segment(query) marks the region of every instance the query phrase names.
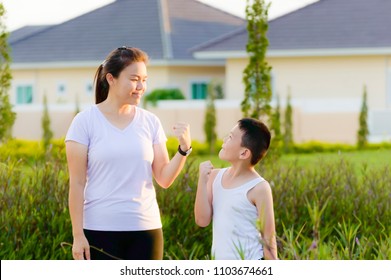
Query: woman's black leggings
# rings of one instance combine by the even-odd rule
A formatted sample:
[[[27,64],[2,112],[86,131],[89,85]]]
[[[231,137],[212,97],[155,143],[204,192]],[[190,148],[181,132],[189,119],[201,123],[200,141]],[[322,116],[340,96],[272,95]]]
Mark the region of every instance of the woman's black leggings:
[[[141,231],[100,231],[84,229],[85,236],[89,242],[91,259],[94,260],[111,260],[115,259],[130,260],[162,260],[163,256],[163,247],[164,243],[162,229],[158,229]]]

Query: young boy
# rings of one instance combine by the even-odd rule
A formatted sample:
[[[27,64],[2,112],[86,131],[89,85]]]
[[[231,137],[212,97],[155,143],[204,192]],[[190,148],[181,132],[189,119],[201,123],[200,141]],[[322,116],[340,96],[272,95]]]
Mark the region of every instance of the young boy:
[[[202,227],[208,226],[213,218],[213,227],[212,258],[218,260],[247,259],[277,259],[277,251],[272,193],[269,183],[259,175],[255,169],[255,165],[264,157],[269,147],[271,136],[267,126],[258,120],[249,118],[242,118],[225,138],[218,157],[230,163],[231,167],[220,169],[215,169],[209,160],[200,164],[198,185],[194,209],[196,224]]]

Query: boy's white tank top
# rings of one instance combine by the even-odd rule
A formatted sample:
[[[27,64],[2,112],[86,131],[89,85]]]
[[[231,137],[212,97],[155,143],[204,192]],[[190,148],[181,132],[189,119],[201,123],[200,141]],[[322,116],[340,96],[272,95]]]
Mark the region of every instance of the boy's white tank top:
[[[258,212],[256,207],[248,200],[247,193],[260,182],[265,180],[261,177],[254,179],[238,187],[227,189],[222,186],[222,179],[224,172],[229,168],[224,168],[219,171],[213,183],[213,226],[212,257],[217,260],[238,260],[236,259],[257,260],[263,258],[263,250],[261,234],[258,229]]]

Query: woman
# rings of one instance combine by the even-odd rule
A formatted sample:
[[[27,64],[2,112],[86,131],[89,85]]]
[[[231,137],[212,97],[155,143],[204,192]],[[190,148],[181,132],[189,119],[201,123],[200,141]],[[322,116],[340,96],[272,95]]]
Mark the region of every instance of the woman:
[[[95,90],[96,104],[76,115],[69,129],[65,140],[68,166],[70,177],[69,208],[72,223],[73,237],[73,246],[72,251],[74,259],[163,259],[163,235],[159,209],[153,184],[153,178],[162,188],[168,188],[173,182],[183,168],[187,156],[191,151],[191,141],[189,124],[178,123],[173,126],[173,131],[179,142],[178,151],[170,161],[166,146],[166,137],[159,119],[153,114],[137,106],[146,90],[148,55],[140,49],[129,47],[122,47],[112,51],[98,69],[95,76]]]

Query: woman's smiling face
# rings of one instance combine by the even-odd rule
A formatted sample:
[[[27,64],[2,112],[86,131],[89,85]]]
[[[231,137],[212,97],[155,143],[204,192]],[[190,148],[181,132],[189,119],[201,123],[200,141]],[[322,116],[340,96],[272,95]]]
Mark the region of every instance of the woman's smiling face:
[[[138,105],[142,97],[146,90],[147,86],[146,79],[147,81],[147,71],[146,66],[144,62],[135,62],[123,69],[118,78],[113,78],[111,75],[112,80],[109,79],[110,89],[110,93],[112,92],[115,96],[117,98],[125,103],[133,105]]]

